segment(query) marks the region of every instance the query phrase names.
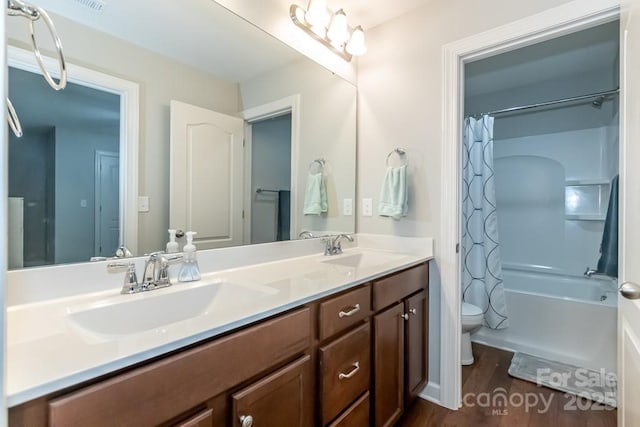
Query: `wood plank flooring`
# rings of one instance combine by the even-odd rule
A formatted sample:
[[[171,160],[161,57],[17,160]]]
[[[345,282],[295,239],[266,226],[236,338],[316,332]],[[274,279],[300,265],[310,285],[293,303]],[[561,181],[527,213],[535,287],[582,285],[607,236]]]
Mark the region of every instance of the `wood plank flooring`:
[[[485,346],[473,344],[475,360],[474,365],[462,368],[463,395],[463,407],[456,411],[450,410],[420,399],[407,411],[395,427],[428,427],[455,426],[518,427],[523,426],[616,427],[616,410],[584,399],[578,399],[563,393],[510,377],[507,373],[513,353]]]

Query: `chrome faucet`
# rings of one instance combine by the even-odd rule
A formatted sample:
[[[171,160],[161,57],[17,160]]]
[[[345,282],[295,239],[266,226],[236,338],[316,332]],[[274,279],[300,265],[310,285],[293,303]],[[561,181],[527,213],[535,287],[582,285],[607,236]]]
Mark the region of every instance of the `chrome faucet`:
[[[335,236],[330,235],[325,237],[325,250],[324,254],[327,256],[341,254],[342,252],[341,242],[341,238],[345,238],[351,242],[355,241],[352,236],[348,234],[339,234]]]
[[[597,270],[593,269],[589,267],[587,267],[585,273],[584,271],[584,276],[585,276],[590,278],[592,275],[597,274]]]
[[[175,255],[167,256],[161,251],[151,253],[145,264],[143,279],[141,286],[143,291],[153,290],[154,289],[170,286],[168,269],[171,261],[182,259],[182,255]]]
[[[144,271],[142,284],[138,282],[137,276],[134,263],[123,263],[115,262],[107,264],[107,268],[109,272],[122,271],[126,271],[123,286],[121,292],[123,294],[130,294],[153,290],[170,286],[169,273],[168,269],[171,261],[182,259],[182,255],[165,256],[164,252],[153,252],[146,261]]]

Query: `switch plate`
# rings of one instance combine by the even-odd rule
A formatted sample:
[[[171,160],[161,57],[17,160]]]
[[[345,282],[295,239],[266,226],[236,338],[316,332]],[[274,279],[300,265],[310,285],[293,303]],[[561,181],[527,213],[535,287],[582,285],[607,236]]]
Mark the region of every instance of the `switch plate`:
[[[149,197],[147,196],[139,196],[138,199],[138,212],[149,212]]]
[[[373,215],[372,210],[372,199],[370,198],[363,198],[362,201],[362,215],[365,216],[371,217]]]
[[[81,199],[80,202],[80,207],[82,208],[86,208],[88,205],[88,203],[86,199]]]
[[[347,198],[343,200],[343,215],[348,216],[354,215],[353,214],[353,199],[349,198]]]

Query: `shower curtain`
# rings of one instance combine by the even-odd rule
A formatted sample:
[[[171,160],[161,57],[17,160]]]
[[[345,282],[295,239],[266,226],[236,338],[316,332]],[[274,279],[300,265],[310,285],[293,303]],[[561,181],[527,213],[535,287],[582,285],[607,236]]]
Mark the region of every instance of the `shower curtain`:
[[[507,313],[503,283],[497,220],[495,186],[493,166],[493,130],[494,118],[486,115],[479,119],[470,117],[465,120],[463,157],[462,232],[462,281],[463,301],[473,304],[481,308],[484,313],[484,325],[494,329],[500,329],[508,327]]]

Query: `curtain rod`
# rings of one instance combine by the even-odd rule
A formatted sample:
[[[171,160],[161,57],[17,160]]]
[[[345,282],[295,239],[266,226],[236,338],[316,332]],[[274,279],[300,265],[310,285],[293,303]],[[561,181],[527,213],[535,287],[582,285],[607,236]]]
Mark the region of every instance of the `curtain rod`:
[[[619,88],[617,88],[612,90],[583,95],[567,98],[545,102],[521,106],[507,108],[488,112],[488,113],[470,115],[472,116],[476,116],[488,114],[489,115],[493,115],[525,110],[543,107],[558,104],[582,100],[585,99],[603,97],[613,94],[619,94]]]

